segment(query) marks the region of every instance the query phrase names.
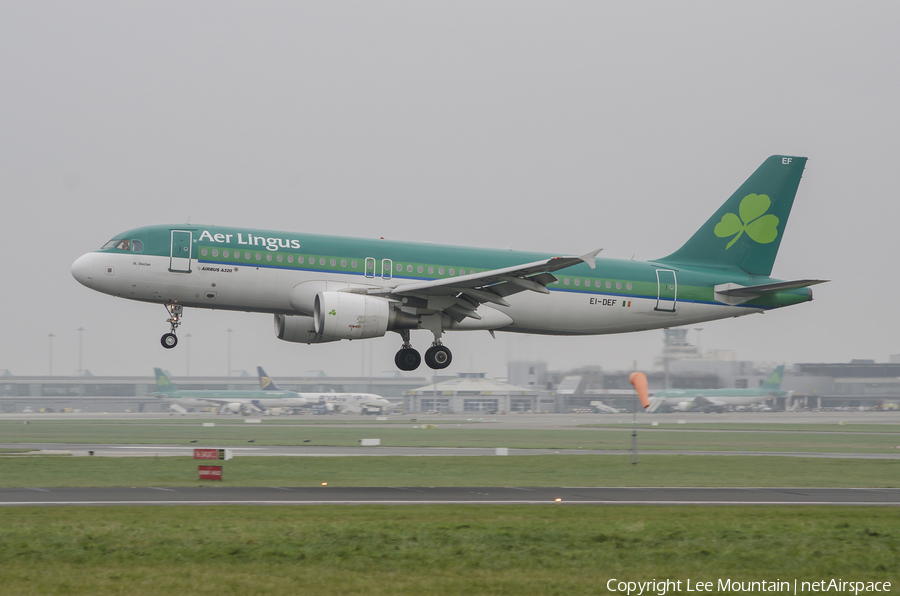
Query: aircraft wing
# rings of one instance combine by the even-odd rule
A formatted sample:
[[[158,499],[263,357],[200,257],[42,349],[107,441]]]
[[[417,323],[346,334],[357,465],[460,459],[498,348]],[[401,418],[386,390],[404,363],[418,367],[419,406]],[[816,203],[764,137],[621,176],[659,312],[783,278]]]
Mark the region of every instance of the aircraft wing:
[[[552,273],[584,262],[594,269],[596,257],[601,248],[581,256],[562,256],[520,265],[438,280],[416,281],[370,290],[369,294],[384,295],[398,300],[414,298],[411,306],[444,312],[458,322],[468,317],[479,319],[483,318],[475,311],[481,303],[491,303],[503,306],[510,306],[504,297],[527,290],[542,293],[550,293],[546,286],[559,280]]]

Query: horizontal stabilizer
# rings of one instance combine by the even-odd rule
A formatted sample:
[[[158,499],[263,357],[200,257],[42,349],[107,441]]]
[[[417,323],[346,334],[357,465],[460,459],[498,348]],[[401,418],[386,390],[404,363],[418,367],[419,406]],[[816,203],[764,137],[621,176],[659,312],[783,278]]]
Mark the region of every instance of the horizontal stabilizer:
[[[738,304],[764,295],[797,289],[828,282],[830,280],[798,280],[750,286],[742,286],[738,284],[730,283],[722,284],[715,286],[714,291],[717,300],[730,304]]]

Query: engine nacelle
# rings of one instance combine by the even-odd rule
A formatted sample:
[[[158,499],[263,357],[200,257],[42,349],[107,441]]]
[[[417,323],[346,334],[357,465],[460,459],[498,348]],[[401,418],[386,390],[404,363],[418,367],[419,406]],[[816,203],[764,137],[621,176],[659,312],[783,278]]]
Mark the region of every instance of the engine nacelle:
[[[679,411],[683,411],[684,412],[692,410],[693,406],[693,401],[683,401],[678,403],[675,409]]]
[[[314,317],[274,314],[274,321],[275,331],[277,338],[285,341],[310,344],[336,341],[340,338],[324,338],[315,331]]]
[[[316,295],[314,310],[315,330],[317,334],[330,339],[360,339],[384,336],[391,326],[394,310],[390,302],[383,298],[354,293],[325,291]]]

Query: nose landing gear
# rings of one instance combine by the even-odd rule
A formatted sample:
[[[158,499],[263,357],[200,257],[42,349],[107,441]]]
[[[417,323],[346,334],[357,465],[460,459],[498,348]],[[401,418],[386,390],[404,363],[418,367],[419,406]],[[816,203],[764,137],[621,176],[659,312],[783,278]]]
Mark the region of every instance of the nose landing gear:
[[[181,305],[168,303],[165,306],[170,316],[167,320],[170,325],[170,332],[163,335],[160,341],[162,346],[167,349],[173,348],[177,345],[178,341],[176,334],[176,328],[180,325],[183,312],[183,306]]]

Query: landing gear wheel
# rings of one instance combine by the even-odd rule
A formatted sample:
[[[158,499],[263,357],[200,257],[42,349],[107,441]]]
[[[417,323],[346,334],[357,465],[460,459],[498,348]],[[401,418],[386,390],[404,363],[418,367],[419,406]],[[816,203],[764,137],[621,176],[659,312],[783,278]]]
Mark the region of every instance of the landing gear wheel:
[[[411,371],[417,369],[421,362],[421,356],[418,351],[412,348],[402,348],[395,356],[395,364],[401,371]]]
[[[449,349],[441,344],[437,346],[433,346],[426,351],[425,360],[427,366],[433,369],[443,369],[449,366],[452,360],[452,355]]]
[[[170,323],[170,332],[163,335],[160,341],[162,346],[167,349],[172,349],[177,345],[178,340],[175,334],[177,329],[180,325],[183,312],[183,306],[178,304],[168,303],[164,305],[169,315],[167,322]]]

